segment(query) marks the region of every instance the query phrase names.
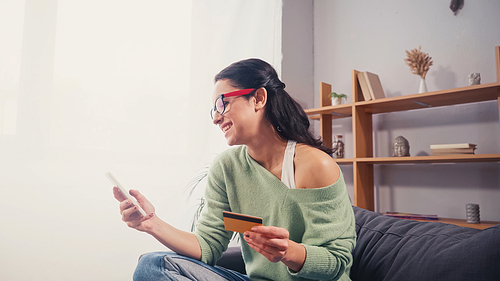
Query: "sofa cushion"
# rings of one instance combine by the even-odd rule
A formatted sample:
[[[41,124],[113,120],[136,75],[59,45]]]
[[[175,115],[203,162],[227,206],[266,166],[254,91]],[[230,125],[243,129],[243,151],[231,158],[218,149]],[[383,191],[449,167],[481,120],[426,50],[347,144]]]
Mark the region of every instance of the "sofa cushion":
[[[353,265],[351,269],[351,277],[353,281],[371,280],[409,280],[500,280],[500,225],[481,230],[436,222],[422,222],[399,219],[381,215],[358,207],[353,207],[356,219],[357,244],[353,252]]]
[[[215,265],[219,266],[239,272],[243,274],[246,274],[245,264],[243,259],[242,256],[241,250],[239,246],[235,246],[231,247],[227,247],[229,248],[224,252],[222,257],[218,261]]]

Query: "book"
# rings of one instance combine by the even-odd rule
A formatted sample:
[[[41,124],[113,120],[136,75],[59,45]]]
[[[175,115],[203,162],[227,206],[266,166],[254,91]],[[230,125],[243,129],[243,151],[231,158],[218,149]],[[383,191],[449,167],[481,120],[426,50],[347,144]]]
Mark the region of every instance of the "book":
[[[432,155],[442,155],[461,154],[474,154],[475,147],[471,147],[469,148],[463,148],[437,149],[432,149]]]
[[[372,97],[370,93],[366,79],[363,72],[359,72],[357,75],[361,90],[362,93],[365,101],[373,100],[372,99]]]
[[[438,219],[437,215],[433,215],[415,214],[409,213],[391,212],[387,212],[382,215],[398,218],[407,219],[412,219],[431,220],[438,220]]]
[[[465,148],[476,148],[477,145],[476,144],[466,143],[457,143],[455,144],[436,144],[430,145],[430,148],[433,149],[448,149]]]
[[[382,87],[379,77],[379,76],[373,73],[369,72],[363,72],[371,95],[372,99],[378,99],[385,98],[385,94]]]

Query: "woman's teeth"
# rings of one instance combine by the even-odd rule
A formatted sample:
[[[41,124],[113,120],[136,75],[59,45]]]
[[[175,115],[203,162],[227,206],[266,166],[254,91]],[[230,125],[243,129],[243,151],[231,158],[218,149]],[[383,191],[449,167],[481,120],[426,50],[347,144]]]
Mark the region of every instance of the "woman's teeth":
[[[222,129],[223,133],[224,133],[230,129],[231,127],[231,125],[228,125],[223,128]]]

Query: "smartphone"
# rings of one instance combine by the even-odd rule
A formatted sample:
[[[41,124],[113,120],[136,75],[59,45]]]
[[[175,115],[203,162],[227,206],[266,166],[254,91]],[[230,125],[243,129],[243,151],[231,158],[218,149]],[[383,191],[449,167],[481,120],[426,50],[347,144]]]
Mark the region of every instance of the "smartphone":
[[[137,206],[138,210],[138,211],[142,216],[146,216],[147,215],[146,213],[137,202],[129,193],[116,179],[111,173],[112,172],[109,172],[105,174],[108,179],[115,185],[126,198],[130,200]]]

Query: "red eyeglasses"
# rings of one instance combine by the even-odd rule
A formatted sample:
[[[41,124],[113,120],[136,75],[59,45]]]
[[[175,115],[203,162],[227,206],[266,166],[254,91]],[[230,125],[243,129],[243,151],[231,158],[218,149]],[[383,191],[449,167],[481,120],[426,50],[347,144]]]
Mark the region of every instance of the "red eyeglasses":
[[[243,90],[239,90],[230,92],[217,96],[214,106],[210,112],[212,120],[214,117],[215,112],[219,113],[220,115],[224,114],[226,107],[226,106],[229,102],[223,100],[224,98],[229,97],[237,96],[241,96],[249,94],[256,89],[241,89]]]

